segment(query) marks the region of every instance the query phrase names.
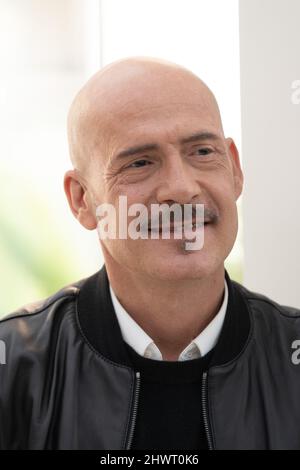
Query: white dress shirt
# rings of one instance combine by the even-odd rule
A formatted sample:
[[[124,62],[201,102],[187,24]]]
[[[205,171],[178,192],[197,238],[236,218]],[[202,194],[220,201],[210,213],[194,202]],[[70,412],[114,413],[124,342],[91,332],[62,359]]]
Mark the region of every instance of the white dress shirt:
[[[110,284],[110,291],[113,304],[124,341],[128,344],[139,354],[144,357],[156,360],[162,360],[162,354],[152,339],[135,321],[128,313],[120,303]],[[182,361],[194,359],[206,355],[215,345],[219,337],[223,324],[227,307],[228,299],[228,286],[224,277],[224,294],[222,304],[218,312],[210,323],[206,327],[180,354],[178,360]]]

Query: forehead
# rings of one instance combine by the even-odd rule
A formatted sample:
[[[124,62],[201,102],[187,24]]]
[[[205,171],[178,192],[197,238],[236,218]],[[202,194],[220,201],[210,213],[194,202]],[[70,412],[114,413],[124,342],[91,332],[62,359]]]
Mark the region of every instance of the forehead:
[[[149,141],[161,144],[165,142],[175,142],[178,138],[200,131],[212,132],[222,134],[222,127],[218,107],[214,97],[208,88],[199,80],[181,73],[173,75],[168,72],[164,74],[143,74],[136,79],[126,79],[114,76],[108,83],[95,84],[90,89],[88,104],[84,128],[86,129],[85,135],[89,137],[92,153],[98,159],[100,154],[104,160],[110,159],[114,153],[119,151],[121,147],[137,145],[142,145]]]
[[[134,103],[130,103],[128,107],[117,110],[112,114],[108,113],[101,122],[101,129],[99,129],[99,138],[96,143],[102,146],[111,158],[112,153],[119,151],[122,147],[134,145],[142,145],[148,142],[155,142],[159,144],[169,143],[176,144],[181,139],[188,135],[199,132],[209,132],[222,135],[222,130],[219,117],[214,107],[210,106],[204,100],[184,101],[179,96],[177,100],[169,101],[165,101],[161,103],[149,103],[138,106]]]

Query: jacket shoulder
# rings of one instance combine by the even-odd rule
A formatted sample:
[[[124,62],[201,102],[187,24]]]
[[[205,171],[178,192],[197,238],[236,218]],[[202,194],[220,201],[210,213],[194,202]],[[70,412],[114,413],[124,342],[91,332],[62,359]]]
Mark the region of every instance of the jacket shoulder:
[[[249,289],[236,281],[232,281],[235,288],[242,294],[244,298],[252,307],[265,312],[270,312],[278,314],[284,317],[296,318],[299,317],[300,319],[300,309],[289,305],[284,305],[277,302],[266,295]]]
[[[16,335],[20,331],[17,325],[23,325],[25,329],[27,324],[31,326],[35,325],[34,329],[38,329],[40,325],[48,320],[50,314],[53,318],[53,314],[59,312],[59,305],[73,304],[77,297],[81,286],[86,279],[82,279],[76,282],[71,283],[63,287],[52,295],[37,301],[26,304],[17,309],[16,310],[5,315],[0,320],[0,339],[4,341],[7,336]]]

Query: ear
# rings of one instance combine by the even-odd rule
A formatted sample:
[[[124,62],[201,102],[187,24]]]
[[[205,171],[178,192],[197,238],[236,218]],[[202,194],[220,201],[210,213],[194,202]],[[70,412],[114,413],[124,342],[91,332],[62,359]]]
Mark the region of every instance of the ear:
[[[243,173],[241,168],[239,154],[236,146],[232,138],[227,138],[226,140],[228,151],[230,157],[232,169],[233,171],[234,185],[235,197],[236,201],[237,201],[242,192],[243,187],[244,179]]]
[[[92,202],[89,196],[88,191],[85,185],[82,181],[76,170],[70,170],[65,173],[64,178],[64,188],[68,201],[71,210],[74,216],[80,223],[84,227],[89,230],[94,230],[97,226],[97,222],[96,218],[94,214]]]

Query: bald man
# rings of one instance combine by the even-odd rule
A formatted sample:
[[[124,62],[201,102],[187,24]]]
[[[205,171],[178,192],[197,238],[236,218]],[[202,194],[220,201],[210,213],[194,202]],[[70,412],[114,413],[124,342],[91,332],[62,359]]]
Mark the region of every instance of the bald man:
[[[97,230],[105,262],[97,273],[64,288],[49,298],[22,308],[3,319],[0,325],[0,338],[6,346],[8,360],[0,368],[0,448],[5,449],[191,450],[222,449],[300,449],[300,311],[277,303],[263,295],[250,291],[230,278],[223,265],[234,244],[238,230],[237,201],[243,189],[243,177],[238,152],[233,140],[225,137],[217,102],[211,90],[193,73],[175,64],[153,58],[130,58],[113,63],[96,73],[79,92],[72,103],[68,119],[68,135],[72,168],[65,174],[64,187],[72,213],[85,229]]]

